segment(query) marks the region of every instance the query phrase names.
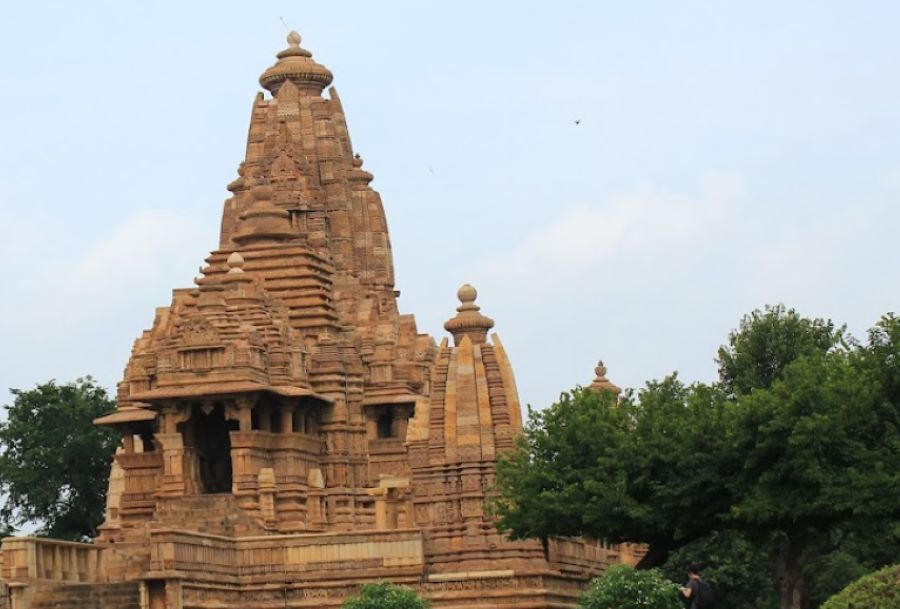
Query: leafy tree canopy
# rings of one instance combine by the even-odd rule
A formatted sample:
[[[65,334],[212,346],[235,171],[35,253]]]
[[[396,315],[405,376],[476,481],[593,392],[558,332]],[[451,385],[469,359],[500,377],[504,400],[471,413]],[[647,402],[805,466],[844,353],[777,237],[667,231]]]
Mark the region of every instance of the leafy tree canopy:
[[[358,596],[352,597],[345,600],[342,605],[342,609],[428,609],[431,604],[417,595],[415,591],[410,588],[384,583],[363,585]]]
[[[897,532],[900,460],[900,321],[889,315],[880,321],[863,347],[844,340],[831,322],[804,319],[780,306],[747,316],[719,353],[721,378],[718,384],[685,386],[673,375],[619,401],[578,388],[544,411],[530,414],[524,437],[498,468],[498,524],[517,538],[580,534],[617,541],[638,541],[650,544],[641,566],[661,565],[672,551],[716,533],[737,532],[756,547],[774,547],[782,607],[801,607],[806,586],[804,576],[809,563],[839,548],[836,539],[865,535],[866,523],[879,522],[882,533]]]
[[[7,526],[18,527],[30,522],[37,525],[39,534],[66,539],[81,539],[93,537],[104,516],[106,486],[112,457],[119,440],[116,434],[93,425],[92,420],[114,410],[114,401],[89,377],[61,385],[52,380],[29,390],[11,390],[15,401],[5,407],[7,418],[0,425],[0,491],[5,499],[0,514]]]
[[[659,565],[670,550],[706,533],[715,520],[722,520],[731,501],[725,483],[730,471],[724,466],[730,462],[723,432],[726,401],[718,388],[700,385],[686,386],[673,375],[659,382],[650,382],[635,400],[630,396],[617,403],[614,395],[581,388],[562,394],[559,401],[543,411],[530,411],[526,431],[516,450],[499,461],[497,481],[501,495],[494,508],[501,526],[516,538],[587,535],[615,542],[637,540],[651,544],[645,564]],[[696,514],[708,514],[713,520],[698,518]]]
[[[717,360],[721,387],[732,397],[750,393],[753,389],[769,387],[779,378],[786,367],[801,356],[826,352],[843,340],[844,328],[836,329],[830,320],[802,318],[794,309],[789,309],[781,304],[754,311],[742,319],[738,329],[730,333],[727,344],[719,348]]]

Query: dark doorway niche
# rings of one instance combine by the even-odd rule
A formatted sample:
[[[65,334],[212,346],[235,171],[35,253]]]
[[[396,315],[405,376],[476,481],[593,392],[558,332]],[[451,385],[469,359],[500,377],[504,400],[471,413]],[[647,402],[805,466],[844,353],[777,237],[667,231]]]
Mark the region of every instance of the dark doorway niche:
[[[393,412],[389,411],[380,415],[377,420],[377,437],[380,439],[387,439],[396,437]]]
[[[195,411],[192,416],[195,448],[198,459],[201,494],[228,493],[232,492],[232,471],[230,431],[236,429],[236,422],[225,420],[224,406],[218,402],[213,408],[195,406]]]

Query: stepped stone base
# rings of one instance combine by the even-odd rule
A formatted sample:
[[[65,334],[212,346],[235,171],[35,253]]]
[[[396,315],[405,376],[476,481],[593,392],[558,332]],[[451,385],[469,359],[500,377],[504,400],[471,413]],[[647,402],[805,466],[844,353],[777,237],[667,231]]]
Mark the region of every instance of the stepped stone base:
[[[160,501],[150,525],[151,529],[162,529],[169,528],[221,536],[240,537],[266,534],[266,530],[258,520],[251,517],[238,506],[234,496],[230,494],[198,495],[181,497],[173,500]]]
[[[31,605],[31,609],[141,609],[140,583],[135,582],[125,583],[85,584],[66,585],[41,589],[37,591]]]

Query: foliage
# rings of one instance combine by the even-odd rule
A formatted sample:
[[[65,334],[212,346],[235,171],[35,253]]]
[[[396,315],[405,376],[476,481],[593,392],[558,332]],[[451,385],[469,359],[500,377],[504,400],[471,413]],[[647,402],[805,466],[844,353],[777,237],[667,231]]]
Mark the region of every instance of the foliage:
[[[820,609],[895,609],[900,606],[900,564],[884,568],[877,572],[868,575],[854,582],[822,605]]]
[[[517,538],[546,538],[550,535],[578,535],[587,530],[591,523],[586,523],[588,500],[593,499],[592,513],[609,513],[609,517],[619,516],[625,523],[630,505],[624,505],[617,494],[622,478],[619,457],[629,422],[625,411],[611,408],[614,399],[611,393],[597,394],[581,388],[560,396],[560,401],[544,411],[529,410],[526,434],[518,438],[518,449],[502,458],[498,464],[498,485],[504,494],[493,507],[503,526]],[[594,493],[593,489],[605,490],[609,493]]]
[[[857,550],[875,535],[884,538],[898,532],[896,499],[900,485],[900,321],[887,315],[870,333],[867,346],[847,341],[830,321],[804,319],[785,307],[771,307],[745,317],[719,353],[721,380],[714,386],[682,384],[675,375],[650,383],[637,395],[618,401],[577,388],[541,413],[530,413],[523,440],[498,466],[498,525],[516,537],[548,537],[554,535],[583,535],[615,541],[642,541],[651,547],[641,566],[661,565],[670,553],[693,543],[711,543],[710,533],[737,534],[759,552],[773,550],[773,563],[782,607],[801,608],[810,563],[841,549],[870,569],[896,553],[887,542],[874,541],[878,556],[865,561]]]
[[[656,570],[639,571],[627,565],[616,565],[611,567],[600,577],[593,580],[588,588],[581,596],[579,606],[584,609],[683,609],[677,586],[665,578]]]
[[[801,356],[783,369],[782,377],[767,388],[742,397],[736,402],[734,423],[730,428],[733,450],[741,455],[745,466],[732,477],[729,485],[736,500],[730,511],[734,522],[754,532],[779,531],[781,540],[777,556],[784,606],[798,606],[805,590],[804,572],[809,563],[835,549],[833,542],[835,532],[858,526],[869,520],[890,521],[897,513],[895,497],[900,496],[900,442],[897,437],[899,404],[884,400],[884,389],[863,366],[873,364],[873,356],[862,347],[853,352],[837,351]],[[878,359],[879,368],[886,362]]]
[[[406,587],[393,585],[388,583],[379,583],[375,584],[363,584],[359,595],[345,600],[342,605],[342,609],[426,609],[431,606],[429,602],[419,597],[414,590]]]
[[[579,388],[561,395],[559,401],[542,412],[530,412],[526,431],[516,450],[499,461],[496,481],[501,492],[495,508],[500,527],[515,537],[548,537],[552,535],[585,535],[614,541],[640,540],[650,544],[650,551],[643,564],[660,564],[669,550],[707,533],[711,521],[697,515],[723,513],[731,503],[725,485],[728,458],[723,433],[726,401],[718,388],[699,385],[685,386],[674,375],[647,385],[637,400],[627,397],[617,404],[613,395]]]
[[[734,518],[750,525],[764,525],[791,532],[799,521],[808,520],[811,525],[823,528],[835,521],[861,515],[873,515],[889,511],[897,494],[885,493],[891,489],[899,492],[897,471],[885,467],[897,463],[894,417],[882,418],[873,408],[873,386],[862,381],[847,357],[842,354],[804,356],[785,368],[784,377],[768,388],[743,397],[736,405],[734,423],[730,428],[732,448],[742,455],[744,466],[729,483],[738,499],[730,510]]]
[[[82,539],[94,536],[104,514],[106,487],[112,456],[118,443],[117,435],[92,423],[94,419],[110,412],[115,407],[105,390],[89,377],[60,385],[51,380],[30,390],[13,389],[14,403],[6,406],[7,420],[0,423],[0,489],[5,497],[5,503],[0,509],[0,515],[7,525],[18,526],[28,523],[38,524],[38,534],[67,539]]]
[[[794,309],[787,309],[783,304],[756,310],[742,318],[738,329],[729,334],[728,344],[719,348],[717,360],[721,386],[731,397],[750,393],[753,389],[769,387],[779,378],[786,367],[801,356],[817,353],[825,353],[841,341],[844,328],[836,329],[830,320],[802,318]]]
[[[819,607],[829,598],[853,582],[869,573],[870,569],[865,566],[853,555],[843,550],[836,550],[812,560],[806,567],[805,574],[808,584],[807,602],[809,607]]]
[[[675,581],[686,581],[689,566],[693,564],[703,565],[702,576],[716,591],[716,609],[771,609],[779,605],[772,582],[771,545],[754,543],[739,531],[726,531],[714,531],[704,537],[691,542],[672,552],[662,569],[665,576]]]

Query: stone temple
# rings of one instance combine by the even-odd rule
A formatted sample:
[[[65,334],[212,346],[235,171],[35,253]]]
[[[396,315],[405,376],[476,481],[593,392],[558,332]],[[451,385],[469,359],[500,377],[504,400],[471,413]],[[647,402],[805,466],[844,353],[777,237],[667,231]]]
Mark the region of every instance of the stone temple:
[[[300,36],[291,32],[288,46],[258,80],[269,95],[258,93],[252,107],[246,154],[224,205],[219,246],[208,257],[194,288],[175,289],[171,305],[157,309],[151,327],[137,339],[118,390],[118,410],[95,423],[117,429],[124,437],[110,477],[106,522],[94,544],[80,544],[33,538],[4,539],[0,575],[9,587],[12,608],[151,609],[249,609],[337,607],[364,582],[387,581],[413,586],[437,608],[570,608],[588,579],[615,562],[635,562],[641,549],[581,539],[511,542],[497,532],[486,512],[497,457],[523,428],[515,381],[506,351],[476,302],[477,291],[467,284],[458,290],[459,305],[444,327],[453,338],[439,341],[419,331],[413,316],[398,312],[391,248],[383,204],[359,155],[353,152],[341,101],[331,85],[333,74],[300,46]],[[615,390],[600,363],[593,387]]]

